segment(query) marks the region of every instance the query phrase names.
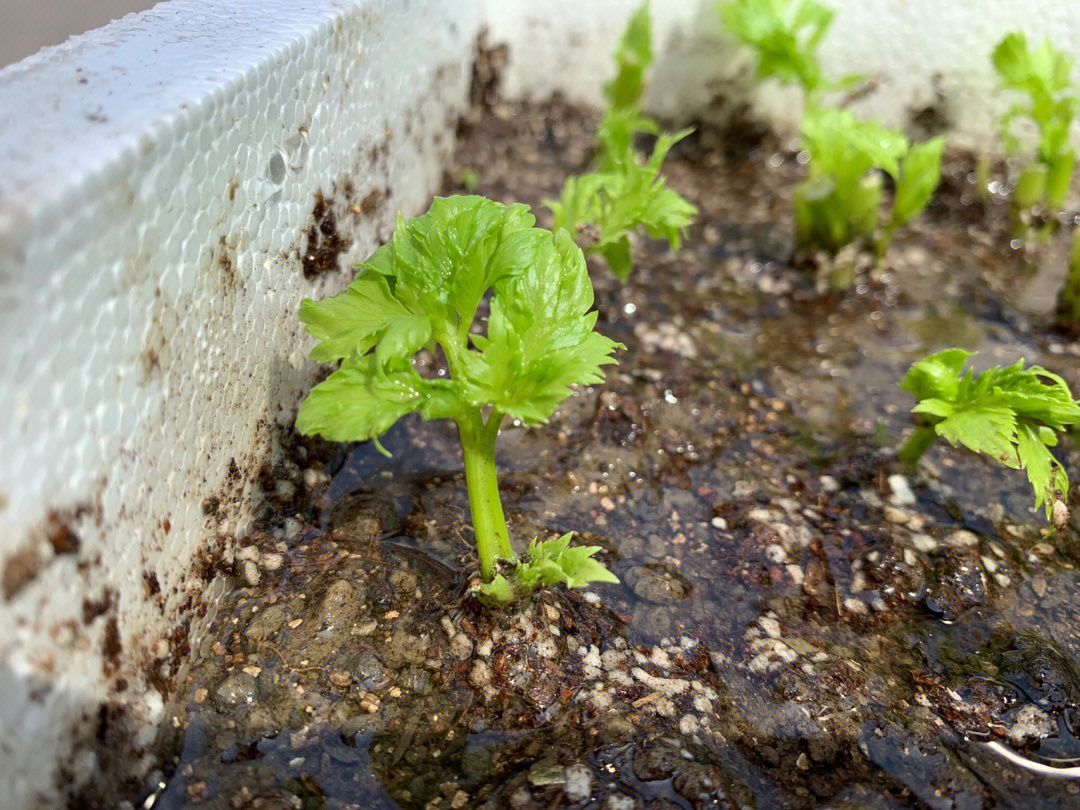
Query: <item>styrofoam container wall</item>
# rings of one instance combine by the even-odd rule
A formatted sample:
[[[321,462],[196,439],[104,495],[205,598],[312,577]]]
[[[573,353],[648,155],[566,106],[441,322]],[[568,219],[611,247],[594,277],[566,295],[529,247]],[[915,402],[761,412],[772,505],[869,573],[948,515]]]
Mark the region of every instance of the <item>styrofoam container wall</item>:
[[[139,678],[140,664],[163,651],[158,639],[189,618],[182,606],[206,601],[202,581],[188,575],[194,554],[242,534],[251,516],[251,481],[272,451],[276,425],[288,423],[313,374],[295,312],[301,299],[335,290],[348,282],[348,267],[389,234],[396,213],[418,214],[436,188],[465,100],[480,15],[452,0],[310,0],[302,2],[177,0],[119,22],[0,71],[0,573],[0,692],[0,803],[9,808],[43,806],[59,778],[78,780],[98,765],[90,753],[68,759],[66,749],[94,730],[99,704],[108,700],[151,729],[162,713],[162,698]],[[319,194],[350,247],[315,279],[304,277],[303,262]],[[208,516],[204,500],[221,499],[220,513]]]

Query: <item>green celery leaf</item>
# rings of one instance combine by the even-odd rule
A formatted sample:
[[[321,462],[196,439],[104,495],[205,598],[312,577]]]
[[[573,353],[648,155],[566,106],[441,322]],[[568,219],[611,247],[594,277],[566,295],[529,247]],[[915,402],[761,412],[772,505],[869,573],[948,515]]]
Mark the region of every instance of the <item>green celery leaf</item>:
[[[316,386],[301,405],[296,423],[297,429],[305,435],[319,434],[333,441],[357,441],[379,438],[401,417],[410,412],[419,412],[427,419],[445,417],[447,410],[460,411],[462,403],[456,392],[457,385],[448,380],[424,380],[406,360],[395,368],[387,370],[371,355],[345,361],[342,367]]]
[[[900,383],[900,387],[918,399],[940,398],[946,400],[954,400],[958,392],[963,368],[967,360],[973,353],[960,349],[949,349],[927,357],[915,363]]]
[[[569,546],[572,534],[568,533],[556,539],[538,543],[534,538],[528,549],[529,561],[519,564],[518,577],[524,588],[534,588],[540,585],[563,583],[572,588],[584,587],[593,582],[619,583],[618,578],[592,556],[602,549],[598,546]]]
[[[906,224],[925,209],[940,182],[942,154],[945,144],[944,138],[937,137],[922,143],[914,145],[903,159],[900,178],[897,183],[893,207],[890,219],[893,226]]]
[[[395,319],[416,317],[393,294],[386,279],[379,274],[364,274],[356,280],[341,294],[318,301],[303,299],[298,315],[310,334],[321,342],[311,352],[312,359],[319,362],[334,362],[351,356],[364,354],[379,340],[381,335]]]
[[[610,353],[622,346],[593,331],[597,312],[589,312],[594,297],[582,254],[565,230],[553,236],[537,229],[532,247],[533,262],[526,270],[495,287],[486,335],[472,335],[477,351],[465,355],[468,396],[475,403],[488,404],[530,425],[545,421],[576,384],[591,384],[604,379],[599,367],[615,362]]]
[[[362,267],[394,278],[396,298],[408,304],[410,310],[447,321],[452,315],[470,324],[484,293],[502,276],[515,271],[515,256],[506,254],[513,235],[532,228],[535,219],[524,204],[506,206],[478,196],[455,196],[434,199],[428,212],[407,222],[400,218],[392,240],[377,251]]]
[[[612,273],[621,281],[626,281],[632,269],[631,246],[628,238],[624,235],[613,240],[609,238],[602,241],[591,252],[595,252],[603,257]]]
[[[1047,443],[1038,428],[1026,422],[1021,422],[1018,430],[1017,443],[1020,466],[1024,468],[1035,493],[1036,507],[1044,506],[1047,518],[1051,520],[1054,501],[1068,492],[1068,479],[1065,470],[1047,449]]]
[[[995,68],[1003,80],[1014,86],[1023,84],[1029,74],[1030,59],[1028,53],[1026,36],[1020,32],[1014,32],[1007,35],[997,44],[992,54],[992,61]]]
[[[509,581],[501,574],[497,574],[490,582],[481,584],[474,589],[479,600],[484,604],[491,606],[502,606],[510,604],[517,596],[516,591]]]
[[[659,134],[660,130],[659,124],[651,118],[643,114],[638,106],[610,107],[606,110],[597,130],[597,141],[601,148],[599,160],[599,172],[614,172],[625,165],[637,162],[637,154],[634,149],[634,138],[640,134]]]
[[[899,176],[899,161],[908,150],[908,141],[900,132],[884,128],[875,122],[859,121],[849,110],[836,108],[817,108],[809,111],[803,119],[801,129],[805,147],[810,156],[810,177],[820,176],[838,178],[837,182],[854,183],[873,167],[884,171],[895,179]]]
[[[432,327],[430,319],[422,315],[415,315],[395,319],[389,322],[376,348],[375,357],[380,364],[384,365],[397,358],[412,356],[430,340],[432,335]]]
[[[936,432],[955,446],[961,444],[976,452],[988,454],[1010,467],[1016,467],[1018,462],[1014,448],[1017,427],[1015,414],[1007,407],[1000,405],[973,403],[955,412],[935,425]]]
[[[1005,368],[993,367],[977,375],[962,370],[971,353],[951,348],[915,363],[900,385],[921,400],[912,411],[927,417],[935,432],[950,442],[991,456],[1006,466],[1024,468],[1032,485],[1037,506],[1043,506],[1050,519],[1056,499],[1065,497],[1068,491],[1068,480],[1064,469],[1047,449],[1057,444],[1057,431],[1080,423],[1080,404],[1074,400],[1064,379],[1040,366],[1025,367],[1022,360]]]

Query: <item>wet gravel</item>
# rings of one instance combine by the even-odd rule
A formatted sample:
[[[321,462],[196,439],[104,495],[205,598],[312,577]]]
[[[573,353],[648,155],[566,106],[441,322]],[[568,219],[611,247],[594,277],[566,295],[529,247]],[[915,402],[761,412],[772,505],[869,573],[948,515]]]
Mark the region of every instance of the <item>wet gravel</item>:
[[[485,611],[467,595],[476,568],[460,456],[451,425],[404,419],[384,439],[393,459],[356,446],[337,469],[313,464],[293,476],[314,507],[272,512],[236,555],[229,596],[184,668],[158,748],[157,770],[125,797],[132,807],[283,808],[873,808],[1080,807],[1080,749],[1080,617],[1076,501],[1070,526],[1054,533],[1034,510],[1025,479],[965,452],[938,447],[913,472],[896,461],[893,450],[913,425],[897,381],[913,359],[950,344],[978,351],[984,365],[1024,357],[1055,369],[1080,388],[1079,346],[1051,328],[1042,261],[1056,246],[1014,247],[1004,200],[977,201],[968,155],[949,155],[946,183],[926,218],[900,234],[885,263],[875,268],[856,250],[836,258],[792,257],[789,193],[804,171],[787,143],[707,128],[676,146],[668,171],[672,184],[702,209],[682,252],[643,241],[629,284],[619,286],[600,263],[592,264],[602,331],[628,346],[604,384],[577,392],[542,429],[505,423],[498,447],[502,491],[515,545],[573,529],[622,580],[584,592],[546,591],[511,611]],[[588,161],[594,114],[556,103],[497,106],[465,133],[446,191],[471,169],[488,197],[539,204]],[[1059,457],[1080,478],[1080,457],[1067,439]],[[848,291],[829,288],[838,270],[855,279]],[[421,356],[421,373],[437,373],[438,357]]]

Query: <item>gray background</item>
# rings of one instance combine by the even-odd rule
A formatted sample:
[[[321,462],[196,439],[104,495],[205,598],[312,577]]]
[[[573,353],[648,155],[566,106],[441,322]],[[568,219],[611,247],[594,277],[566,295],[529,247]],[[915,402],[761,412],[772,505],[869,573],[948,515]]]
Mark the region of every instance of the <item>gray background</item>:
[[[16,62],[46,46],[60,44],[69,37],[101,26],[128,13],[147,9],[156,4],[157,0],[0,0],[0,67]]]

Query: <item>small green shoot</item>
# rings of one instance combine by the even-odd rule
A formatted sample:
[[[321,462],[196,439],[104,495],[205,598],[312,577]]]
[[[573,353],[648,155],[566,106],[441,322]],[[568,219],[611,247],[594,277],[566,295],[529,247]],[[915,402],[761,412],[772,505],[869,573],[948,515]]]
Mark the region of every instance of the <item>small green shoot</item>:
[[[939,182],[943,139],[936,138],[911,148],[902,133],[887,129],[874,122],[858,121],[850,111],[832,108],[816,108],[809,111],[802,123],[803,146],[810,156],[808,179],[794,189],[793,200],[797,240],[801,246],[824,249],[834,253],[846,245],[872,236],[877,228],[882,198],[881,171],[896,180],[896,195],[892,213],[875,248],[881,256],[889,244],[896,229],[909,221],[926,207]]]
[[[1077,109],[1077,98],[1071,78],[1072,60],[1053,46],[1048,38],[1035,47],[1029,47],[1024,33],[1014,32],[1004,37],[995,48],[992,55],[993,63],[1004,87],[1025,94],[1028,99],[1012,106],[1001,120],[1003,142],[1011,154],[1021,149],[1021,141],[1013,132],[1013,123],[1020,117],[1031,119],[1038,131],[1038,138],[1033,162],[1023,168],[1013,193],[1013,203],[1016,211],[1040,207],[1052,211],[1059,209],[1064,201],[1071,183],[1076,157],[1075,151],[1069,144],[1070,131]]]
[[[631,18],[617,46],[615,56],[616,76],[602,88],[606,103],[605,112],[597,131],[597,140],[600,147],[599,168],[601,172],[614,171],[637,159],[633,146],[634,138],[640,134],[658,134],[660,130],[658,123],[641,112],[640,101],[645,85],[645,75],[653,60],[651,41],[651,20],[647,2],[641,5]]]
[[[507,604],[522,596],[529,594],[539,587],[550,586],[562,583],[571,588],[584,587],[593,582],[606,582],[617,583],[619,579],[593,557],[600,550],[601,546],[569,546],[572,533],[567,533],[558,538],[538,543],[535,538],[530,544],[527,551],[528,561],[519,560],[510,580],[500,574],[476,589],[477,596],[483,602],[489,604]]]
[[[944,138],[936,137],[927,141],[911,146],[900,165],[900,175],[896,180],[892,212],[876,242],[875,250],[878,260],[882,258],[890,245],[895,231],[915,218],[927,207],[940,182],[942,158],[945,144]]]
[[[913,411],[925,420],[897,454],[902,461],[914,466],[939,435],[955,446],[960,444],[976,452],[987,454],[1012,469],[1024,469],[1033,488],[1036,507],[1044,507],[1047,517],[1060,527],[1067,518],[1068,479],[1065,470],[1048,449],[1058,443],[1057,433],[1072,425],[1080,424],[1080,403],[1075,402],[1063,378],[1038,366],[1025,367],[1022,360],[1006,368],[994,367],[978,375],[963,369],[972,353],[959,349],[949,349],[924,358],[913,365],[899,385],[919,400]]]
[[[615,57],[617,71],[615,77],[603,87],[603,92],[609,108],[618,109],[630,107],[637,104],[643,91],[645,73],[653,61],[651,42],[651,19],[647,3],[643,3],[631,18],[616,48]]]
[[[1064,285],[1059,293],[1056,310],[1058,322],[1063,326],[1073,330],[1080,330],[1080,227],[1074,231],[1070,251],[1068,265],[1068,272]]]
[[[622,108],[608,107],[597,129],[596,139],[599,147],[598,164],[598,171],[602,173],[623,171],[629,166],[639,164],[641,157],[633,145],[637,135],[660,135],[660,127],[658,123],[642,113],[639,107],[631,106]]]
[[[813,0],[734,0],[716,5],[717,9],[730,33],[738,40],[755,51],[758,57],[757,76],[761,81],[774,78],[783,83],[798,85],[802,90],[806,109],[815,106],[818,95],[824,91],[850,88],[860,83],[861,76],[849,76],[836,83],[827,81],[816,53],[833,20],[834,12]]]
[[[667,186],[659,169],[673,145],[688,135],[692,130],[663,135],[656,121],[643,114],[639,104],[645,81],[645,73],[652,61],[650,17],[647,4],[643,4],[632,17],[616,51],[617,76],[602,89],[608,104],[597,131],[599,151],[597,172],[568,178],[558,200],[548,200],[544,203],[554,214],[554,230],[567,230],[587,254],[601,255],[618,279],[625,281],[631,269],[631,235],[641,230],[653,238],[665,238],[673,250],[679,247],[684,229],[692,224],[697,208]],[[658,136],[651,155],[647,160],[634,148],[634,140],[639,133]]]
[[[428,212],[406,223],[400,217],[393,238],[360,266],[363,272],[343,293],[320,301],[303,300],[299,318],[319,342],[311,352],[312,360],[341,365],[302,402],[296,424],[301,433],[348,441],[377,440],[402,416],[416,411],[426,420],[450,418],[457,424],[462,445],[468,494],[482,580],[490,583],[497,561],[516,562],[501,504],[496,475],[495,443],[504,415],[531,426],[546,421],[575,385],[601,382],[602,366],[615,362],[611,355],[620,345],[594,331],[593,290],[581,251],[566,232],[553,233],[534,227],[535,220],[526,205],[504,205],[476,196],[436,198]],[[441,349],[450,376],[422,377],[412,358],[422,348]],[[490,292],[486,331],[474,327],[476,313]],[[575,583],[596,572],[598,564],[576,568]]]
[[[548,200],[544,203],[554,214],[553,230],[566,230],[580,243],[587,254],[598,254],[604,258],[612,272],[622,281],[626,280],[632,267],[630,235],[641,228],[651,237],[666,239],[673,250],[680,246],[683,230],[692,224],[697,208],[667,186],[659,168],[672,145],[688,134],[689,130],[660,136],[648,161],[642,165],[634,158],[616,170],[571,177],[566,181],[559,200]]]
[[[472,193],[479,185],[480,179],[479,175],[475,170],[469,169],[465,169],[461,171],[460,180],[460,186],[466,191]]]

